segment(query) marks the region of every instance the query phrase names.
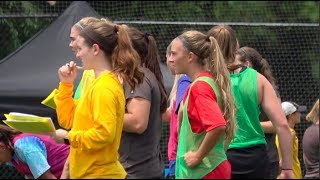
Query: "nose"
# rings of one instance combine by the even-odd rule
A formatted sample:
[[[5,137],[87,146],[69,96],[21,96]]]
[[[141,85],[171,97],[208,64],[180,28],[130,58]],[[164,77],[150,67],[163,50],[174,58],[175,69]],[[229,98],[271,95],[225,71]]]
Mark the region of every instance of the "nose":
[[[80,59],[80,57],[79,53],[76,52],[76,58],[79,59]]]
[[[71,40],[69,44],[69,46],[72,50],[73,48],[73,41]]]
[[[170,62],[173,62],[174,60],[172,54],[170,54],[168,59],[169,59]]]

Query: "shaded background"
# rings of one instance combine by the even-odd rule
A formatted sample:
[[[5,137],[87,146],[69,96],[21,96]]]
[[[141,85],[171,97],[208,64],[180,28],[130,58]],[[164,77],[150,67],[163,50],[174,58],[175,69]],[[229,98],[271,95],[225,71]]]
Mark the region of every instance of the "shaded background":
[[[157,41],[162,61],[165,62],[165,51],[167,46],[173,39],[184,31],[193,29],[205,32],[215,25],[220,24],[228,24],[235,30],[241,46],[249,46],[256,49],[269,61],[278,84],[281,97],[283,101],[294,101],[302,105],[306,105],[308,112],[319,95],[319,58],[320,54],[319,25],[319,1],[247,1],[153,1],[149,2],[131,1],[89,1],[90,6],[102,16],[110,19],[117,23],[126,23],[154,35]],[[38,32],[49,26],[73,1],[58,1],[55,5],[51,6],[45,1],[1,1],[0,6],[0,41],[1,46],[0,61],[6,57],[17,49]],[[301,144],[304,131],[310,124],[306,122],[304,113],[299,124],[295,127],[299,140],[299,157],[303,174],[304,176],[304,168]],[[15,169],[0,165],[0,178],[24,178]],[[161,144],[163,156],[167,164],[167,144],[169,133],[168,125],[164,123]],[[34,114],[41,115],[41,113],[34,112]],[[0,102],[5,100],[0,98]],[[8,112],[0,112],[2,114]]]

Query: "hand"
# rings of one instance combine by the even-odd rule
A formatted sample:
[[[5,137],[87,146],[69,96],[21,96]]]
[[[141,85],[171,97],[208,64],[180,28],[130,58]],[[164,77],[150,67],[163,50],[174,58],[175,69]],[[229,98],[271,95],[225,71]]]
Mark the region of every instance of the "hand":
[[[278,176],[280,176],[282,168],[282,160],[280,158],[279,163],[278,172]]]
[[[296,179],[293,173],[293,170],[281,170],[281,172],[279,176],[278,175],[278,179]]]
[[[60,82],[73,83],[74,79],[75,80],[77,76],[77,70],[76,63],[75,63],[72,61],[69,62],[71,63],[67,63],[63,66],[59,68],[58,73],[60,81]]]
[[[60,144],[63,144],[64,142],[64,138],[67,138],[68,136],[68,131],[67,131],[63,129],[57,129],[55,133],[52,135],[51,136],[55,141],[56,142]]]
[[[198,156],[196,152],[191,151],[187,152],[184,156],[184,159],[186,163],[186,165],[190,168],[194,167],[195,166],[200,163],[201,159]]]

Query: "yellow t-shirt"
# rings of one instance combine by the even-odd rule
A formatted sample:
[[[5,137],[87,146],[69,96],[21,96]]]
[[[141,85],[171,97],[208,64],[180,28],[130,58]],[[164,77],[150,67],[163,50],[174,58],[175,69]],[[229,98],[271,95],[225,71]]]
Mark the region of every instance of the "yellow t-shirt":
[[[295,177],[295,178],[300,179],[302,178],[301,168],[300,166],[300,162],[298,156],[298,139],[296,135],[296,133],[294,129],[290,128],[292,134],[294,134],[293,149],[293,173]],[[280,147],[278,139],[278,135],[276,135],[275,141],[278,151],[279,156],[279,160],[283,159],[282,158],[281,151],[280,152]]]
[[[126,174],[125,170],[118,160],[119,155],[118,153],[123,125],[125,109],[125,98],[123,89],[117,77],[112,72],[105,72],[95,79],[78,101],[74,101],[72,97],[73,91],[73,85],[70,83],[61,83],[60,81],[58,92],[54,99],[57,106],[56,110],[57,112],[59,124],[66,129],[71,129],[68,135],[70,143],[70,178],[125,178]]]

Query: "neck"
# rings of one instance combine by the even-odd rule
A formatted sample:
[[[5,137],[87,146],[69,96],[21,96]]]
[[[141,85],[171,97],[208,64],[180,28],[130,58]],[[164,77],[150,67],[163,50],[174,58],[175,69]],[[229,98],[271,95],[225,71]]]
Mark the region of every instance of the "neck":
[[[111,64],[108,62],[112,62],[108,59],[104,58],[98,58],[100,59],[96,59],[95,62],[94,67],[93,69],[95,74],[95,78],[96,78],[102,74],[104,72],[108,72],[112,70]]]
[[[205,71],[206,71],[204,67],[200,65],[197,65],[195,66],[191,68],[190,68],[189,72],[186,73],[188,76],[189,77],[191,78],[192,82],[199,76],[199,74]]]
[[[289,120],[288,123],[289,127],[293,129],[295,125],[295,123],[291,120]]]
[[[240,67],[244,67],[240,65],[244,64],[240,61],[236,59],[237,60],[235,60],[231,63],[228,64],[228,68],[230,73],[238,73],[243,69]]]

